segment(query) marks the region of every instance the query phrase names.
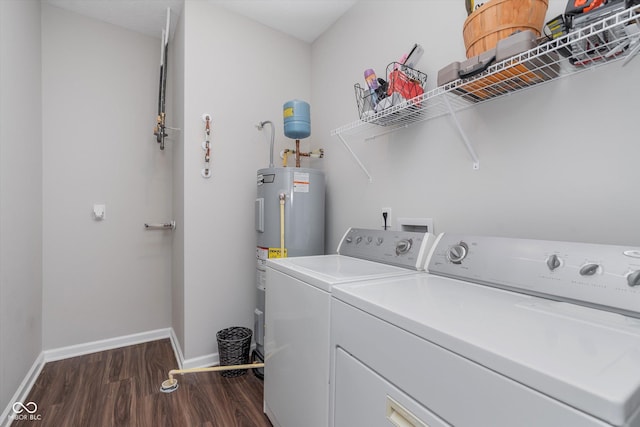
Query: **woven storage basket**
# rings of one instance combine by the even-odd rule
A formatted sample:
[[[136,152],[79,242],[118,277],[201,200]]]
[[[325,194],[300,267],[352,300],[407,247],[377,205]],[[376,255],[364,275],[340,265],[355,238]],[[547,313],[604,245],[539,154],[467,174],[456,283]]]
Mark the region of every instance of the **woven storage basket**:
[[[240,327],[230,327],[217,332],[216,336],[218,345],[220,364],[222,366],[249,364],[249,360],[250,348],[252,333],[251,329]],[[228,370],[226,371],[221,371],[221,375],[225,377],[237,377],[245,374],[246,370]]]
[[[548,6],[548,0],[490,0],[477,9],[467,17],[463,27],[463,35],[467,58],[473,57],[495,47],[498,41],[509,36],[514,32],[519,31],[531,30],[539,37],[543,27]]]

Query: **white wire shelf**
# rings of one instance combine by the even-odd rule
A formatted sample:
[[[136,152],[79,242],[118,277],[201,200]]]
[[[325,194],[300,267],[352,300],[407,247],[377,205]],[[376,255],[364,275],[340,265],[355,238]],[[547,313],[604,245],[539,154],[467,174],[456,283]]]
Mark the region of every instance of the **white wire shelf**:
[[[344,136],[370,132],[365,141],[409,126],[416,123],[451,114],[455,117],[456,112],[493,99],[619,60],[625,59],[625,64],[635,56],[640,48],[640,4],[603,17],[597,21],[540,45],[530,50],[490,66],[483,72],[471,78],[459,79],[371,115],[365,119],[357,120],[331,131],[331,136],[338,136],[347,147],[365,173],[372,178],[345,142]],[[461,128],[459,128],[476,167],[478,162]]]

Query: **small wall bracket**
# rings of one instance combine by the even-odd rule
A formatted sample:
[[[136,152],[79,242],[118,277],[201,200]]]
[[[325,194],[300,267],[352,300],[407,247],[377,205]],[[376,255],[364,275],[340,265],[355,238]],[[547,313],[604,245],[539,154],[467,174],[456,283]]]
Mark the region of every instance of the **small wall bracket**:
[[[210,178],[212,174],[211,172],[210,161],[211,146],[210,139],[210,133],[211,115],[206,113],[202,114],[202,119],[205,123],[205,140],[202,144],[202,148],[205,152],[204,161],[205,167],[201,170],[201,174],[203,178]]]

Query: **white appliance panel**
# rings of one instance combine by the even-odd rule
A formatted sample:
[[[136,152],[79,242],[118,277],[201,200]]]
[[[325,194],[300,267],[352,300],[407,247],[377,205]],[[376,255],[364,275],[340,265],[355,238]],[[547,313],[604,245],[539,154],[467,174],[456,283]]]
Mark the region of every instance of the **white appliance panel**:
[[[281,427],[327,427],[329,420],[329,364],[330,356],[329,335],[331,290],[336,284],[412,275],[424,275],[425,256],[434,240],[433,236],[427,233],[405,232],[386,232],[353,228],[348,230],[341,244],[340,255],[309,256],[278,259],[270,259],[266,262],[265,391],[265,411],[274,425]]]
[[[267,278],[268,288],[266,293],[267,319],[265,331],[265,373],[264,378],[265,412],[276,427],[298,426],[313,427],[325,427],[329,424],[327,411],[329,394],[328,382],[329,372],[329,330],[328,326],[330,294],[315,287],[271,268],[267,268]]]
[[[605,427],[606,423],[520,383],[448,350],[444,347],[369,314],[362,310],[334,298],[332,302],[331,323],[332,367],[336,366],[337,353],[344,351],[351,354],[379,375],[395,385],[418,402],[428,405],[430,411],[444,421],[457,427],[476,427],[480,426],[503,427],[577,426],[584,427]],[[332,397],[340,395],[340,391],[332,389]],[[339,402],[331,401],[332,408],[339,407]]]
[[[568,242],[481,236],[464,236],[445,233],[439,237],[438,245],[434,249],[428,264],[428,272],[440,275],[554,299],[567,301],[640,318],[640,247],[636,247]]]
[[[329,291],[333,285],[343,283],[404,275],[415,274],[416,271],[391,265],[335,254],[329,255],[271,259],[267,261],[267,266],[301,280],[325,291]]]
[[[336,372],[335,377],[336,384],[335,411],[333,426],[340,427],[365,426],[370,427],[388,427],[392,425],[407,427],[446,427],[451,425],[444,422],[430,411],[358,360],[340,348],[336,350],[335,368]]]
[[[398,230],[399,231],[390,231],[354,228],[350,228],[343,237],[339,245],[337,252],[341,255],[364,259],[416,270],[424,270],[427,255],[435,238],[433,234]]]
[[[630,418],[640,406],[640,320],[591,308],[531,296],[433,275],[422,275],[336,286],[333,290],[333,296],[364,311],[495,371],[503,374],[538,391],[619,426]]]

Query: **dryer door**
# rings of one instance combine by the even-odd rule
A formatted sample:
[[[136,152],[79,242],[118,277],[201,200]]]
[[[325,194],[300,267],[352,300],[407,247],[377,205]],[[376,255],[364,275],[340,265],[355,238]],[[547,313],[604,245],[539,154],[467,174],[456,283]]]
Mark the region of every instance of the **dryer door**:
[[[336,383],[335,396],[334,427],[348,427],[360,425],[370,427],[387,427],[391,425],[399,427],[445,427],[450,426],[385,379],[381,377],[374,371],[338,347],[336,351]]]

